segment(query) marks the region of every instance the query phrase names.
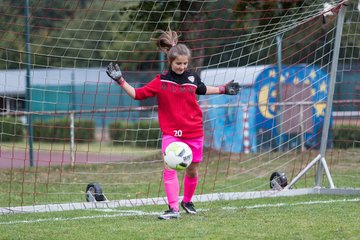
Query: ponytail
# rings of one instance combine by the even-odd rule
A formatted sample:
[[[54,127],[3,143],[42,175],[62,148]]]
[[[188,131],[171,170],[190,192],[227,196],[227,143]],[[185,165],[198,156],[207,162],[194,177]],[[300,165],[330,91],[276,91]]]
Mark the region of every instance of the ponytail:
[[[161,33],[160,37],[158,38],[156,44],[160,50],[164,51],[166,53],[174,46],[176,46],[178,42],[178,34],[174,31],[172,31],[169,27],[168,31],[164,31],[160,30],[159,32]]]
[[[171,30],[169,26],[168,31],[159,30],[158,32],[162,33],[156,41],[156,44],[160,50],[166,53],[167,54],[167,58],[170,63],[178,56],[187,56],[191,59],[191,52],[189,48],[184,44],[178,44],[178,40],[179,36],[176,32]]]

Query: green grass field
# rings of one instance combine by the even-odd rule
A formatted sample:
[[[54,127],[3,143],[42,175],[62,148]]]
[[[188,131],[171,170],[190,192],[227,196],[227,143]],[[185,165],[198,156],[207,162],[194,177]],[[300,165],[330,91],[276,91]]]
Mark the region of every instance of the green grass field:
[[[0,214],[0,239],[166,239],[359,239],[360,199],[359,195],[302,195],[304,196],[265,198],[246,200],[194,202],[200,214],[191,217],[183,212],[180,219],[165,221],[157,219],[157,215],[166,210],[167,206],[161,205],[107,209],[79,210],[41,213]],[[118,152],[126,151],[142,157],[130,163],[112,164],[91,164],[87,165],[42,167],[0,170],[1,183],[0,208],[60,203],[85,202],[84,192],[86,184],[98,179],[105,187],[106,196],[111,200],[159,197],[165,196],[161,179],[162,161],[153,161],[161,158],[159,150],[150,150],[145,154],[142,150],[114,148],[110,146],[91,146],[78,146],[78,150],[91,152],[110,151]],[[241,192],[261,190],[269,190],[269,170],[284,163],[289,162],[285,169],[290,181],[293,176],[291,171],[298,172],[318,153],[314,152],[291,152],[285,156],[278,153],[270,153],[265,156],[257,155],[239,155],[223,154],[220,159],[217,152],[205,152],[209,156],[200,169],[202,175],[196,194],[203,194],[225,192]],[[346,150],[332,150],[328,152],[327,158],[334,182],[336,187],[360,188],[359,165],[360,167],[359,149],[350,149]],[[312,187],[314,183],[314,167],[294,188]],[[43,151],[54,150],[57,145],[41,145]],[[326,177],[322,185],[327,186]],[[138,174],[145,171],[148,174]]]
[[[223,201],[216,201],[209,203],[201,203],[195,204],[199,211],[198,215],[188,215],[183,212],[180,219],[172,220],[158,220],[156,215],[164,210],[164,206],[148,206],[129,208],[114,209],[106,211],[94,210],[69,211],[50,213],[19,214],[0,215],[0,239],[108,239],[241,239],[359,239],[360,233],[359,223],[360,215],[360,199],[354,196],[305,195],[296,197],[267,198],[251,200]]]

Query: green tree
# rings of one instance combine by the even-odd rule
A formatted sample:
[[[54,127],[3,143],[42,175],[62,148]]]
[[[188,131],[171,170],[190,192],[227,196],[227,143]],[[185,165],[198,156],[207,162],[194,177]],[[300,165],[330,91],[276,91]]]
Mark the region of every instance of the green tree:
[[[340,54],[340,57],[348,61],[356,59],[360,63],[360,36],[359,38],[360,30],[359,32],[360,26],[360,2],[357,0],[349,0],[347,4],[347,11],[346,16],[344,22],[345,22],[343,30],[342,41],[342,46]]]
[[[238,27],[244,29],[241,41],[245,44],[242,50],[248,57],[241,62],[253,63],[262,58],[261,63],[268,64],[276,63],[276,47],[274,41],[276,35],[281,35],[283,47],[287,51],[283,51],[283,63],[287,64],[302,63],[310,63],[327,64],[332,56],[324,54],[330,51],[332,38],[325,34],[331,32],[336,20],[334,16],[329,16],[326,21],[322,14],[318,14],[324,10],[324,1],[310,1],[306,0],[300,1],[242,1],[234,5],[234,13],[235,18],[239,19]],[[354,33],[353,37],[347,38],[343,38],[342,46],[356,46],[356,31],[358,23],[353,24],[358,18],[359,12],[355,9],[359,2],[356,0],[351,0],[348,4],[348,11],[346,17],[348,23],[343,30]],[[358,48],[354,49],[352,53],[346,52],[343,47],[341,55],[358,53]],[[337,1],[333,4],[337,4],[341,1]]]
[[[23,0],[3,0],[0,6],[0,32],[2,41],[0,43],[0,48],[5,50],[0,52],[1,59],[5,59],[7,61],[0,62],[0,68],[18,68],[20,63],[24,62],[25,56],[25,38],[24,34],[25,28],[25,15],[24,17],[25,5]],[[29,23],[31,30],[30,40],[37,40],[39,35],[48,29],[53,29],[50,31],[56,31],[56,24],[74,15],[74,11],[70,9],[74,8],[73,3],[68,1],[56,0],[50,1],[29,1],[30,4],[29,9],[31,12]]]
[[[324,24],[322,16],[318,14],[322,10],[324,2],[319,0],[287,1],[237,1],[233,0],[215,1],[192,1],[188,0],[172,1],[112,1],[93,0],[69,1],[55,0],[49,1],[41,0],[39,1],[30,1],[31,61],[34,67],[87,67],[104,66],[110,61],[118,61],[124,70],[160,69],[159,53],[151,39],[157,38],[156,30],[165,29],[169,26],[181,34],[180,40],[188,45],[193,51],[193,65],[197,67],[208,66],[238,66],[252,64],[271,64],[275,62],[276,48],[274,42],[275,36],[279,34],[283,36],[283,63],[313,62],[320,58],[324,65],[330,60],[319,55],[331,49],[330,38],[325,35],[335,25],[331,16]],[[24,22],[24,0],[2,0],[0,6],[0,35],[1,39],[0,68],[20,68],[25,59]],[[358,0],[349,0],[342,42],[341,56],[348,58],[359,56],[359,20]],[[315,32],[304,37],[304,32]]]
[[[208,56],[223,50],[222,46],[227,42],[226,38],[234,33],[230,31],[222,31],[220,37],[218,29],[231,29],[233,23],[226,20],[232,17],[228,12],[223,10],[234,4],[235,0],[213,1],[215,2],[203,1],[198,1],[183,0],[179,1],[142,1],[135,5],[125,10],[135,11],[129,15],[132,29],[137,29],[151,33],[151,38],[157,37],[153,33],[157,30],[166,30],[169,26],[180,34],[180,41],[186,44],[189,48],[193,49],[193,65],[196,67],[207,65],[210,63],[212,58]],[[148,60],[153,61],[158,57],[157,55],[148,55]],[[125,29],[131,26],[124,26]],[[152,47],[151,49],[157,50]]]

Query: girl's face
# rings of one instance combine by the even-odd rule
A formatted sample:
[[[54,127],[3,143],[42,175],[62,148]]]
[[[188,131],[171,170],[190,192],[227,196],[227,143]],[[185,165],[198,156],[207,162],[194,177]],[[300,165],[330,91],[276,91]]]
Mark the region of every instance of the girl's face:
[[[178,55],[171,63],[171,67],[172,71],[179,75],[185,73],[183,72],[187,69],[188,63],[188,61],[189,57],[184,55]]]

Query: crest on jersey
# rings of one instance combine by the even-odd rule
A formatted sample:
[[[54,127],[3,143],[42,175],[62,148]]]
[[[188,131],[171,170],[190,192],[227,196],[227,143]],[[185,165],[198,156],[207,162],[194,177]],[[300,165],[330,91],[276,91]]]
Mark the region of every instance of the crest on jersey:
[[[194,76],[189,76],[188,79],[189,81],[194,82],[195,78]]]

